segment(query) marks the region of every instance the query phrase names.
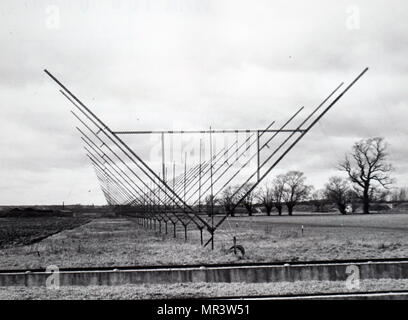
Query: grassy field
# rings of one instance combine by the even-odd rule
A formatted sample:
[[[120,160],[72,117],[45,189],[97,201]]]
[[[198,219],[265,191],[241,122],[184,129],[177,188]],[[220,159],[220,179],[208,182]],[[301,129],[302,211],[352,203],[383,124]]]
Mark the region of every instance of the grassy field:
[[[342,292],[404,290],[408,289],[408,280],[380,279],[382,280],[364,280],[360,281],[360,287],[355,289],[347,289],[344,282],[338,281],[334,282],[324,281],[292,282],[248,284],[238,283],[192,283],[161,285],[147,285],[101,286],[94,286],[84,287],[78,286],[66,287],[62,287],[58,289],[48,289],[44,287],[37,288],[13,287],[0,288],[0,300],[35,299],[152,299],[165,299],[204,298],[234,296],[232,297],[262,295],[277,295],[300,294],[327,293],[340,293]]]
[[[160,234],[156,231],[144,229],[131,219],[96,219],[85,225],[53,235],[34,245],[8,247],[0,250],[0,268],[44,268],[49,265],[65,267],[110,266],[185,264],[206,264],[217,263],[319,260],[408,257],[408,214],[378,214],[366,216],[362,215],[348,216],[318,216],[266,217],[262,216],[250,218],[238,217],[227,220],[222,229],[216,234],[214,251],[199,245],[199,232],[195,230],[188,230],[188,241],[184,242],[182,229],[178,230],[178,239],[172,238],[172,229],[169,225],[169,235]],[[245,246],[246,254],[243,258],[227,251],[232,244],[233,235],[237,237],[238,244]],[[204,240],[209,239],[207,233]],[[301,230],[303,224],[303,235]]]
[[[193,261],[203,261],[209,259],[216,259],[216,253],[199,247],[196,240],[186,243],[178,239],[171,239],[167,242],[164,235],[160,236],[154,232],[142,229],[135,223],[126,219],[95,219],[89,223],[73,229],[56,234],[36,244],[20,247],[7,248],[0,251],[0,269],[29,268],[44,268],[49,265],[55,265],[63,267],[103,266],[126,265],[144,265],[148,264],[189,263]],[[180,252],[185,252],[185,258],[183,258]]]
[[[84,219],[79,218],[57,217],[59,218],[41,217],[34,218],[0,218],[0,249],[13,246],[28,245],[39,241],[51,235],[67,229],[71,229],[79,226],[89,221]]]
[[[50,265],[65,267],[115,266],[183,264],[195,264],[313,260],[408,257],[408,214],[377,214],[367,216],[361,215],[345,216],[333,215],[250,217],[237,217],[228,219],[216,236],[215,251],[201,247],[199,243],[199,231],[192,229],[188,231],[188,241],[184,242],[182,228],[177,230],[178,239],[172,238],[172,229],[169,225],[168,235],[145,229],[138,225],[135,220],[123,218],[113,218],[95,219],[85,224],[83,220],[61,218],[44,221],[34,219],[14,221],[2,219],[2,237],[8,239],[8,235],[19,232],[21,235],[0,248],[0,269],[44,268]],[[342,292],[346,290],[344,282],[327,282],[307,281],[309,282],[248,284],[238,283],[192,283],[161,285],[130,285],[114,287],[63,287],[58,290],[49,290],[42,288],[8,287],[0,289],[0,299],[145,299],[168,298],[193,298],[223,296],[256,295],[280,295],[289,294]],[[391,290],[402,290],[408,288],[408,280],[362,280],[359,290],[364,291]],[[246,253],[245,257],[236,256],[227,250],[232,245],[232,236],[237,236],[238,243],[244,246]],[[54,233],[59,232],[33,244],[33,239]]]
[[[408,230],[408,214],[374,214],[370,215],[358,214],[351,215],[329,214],[301,214],[294,216],[267,216],[245,217],[233,217],[228,220],[231,222],[246,222],[254,224],[282,225],[284,224],[301,227],[301,225],[307,226],[328,227],[359,227],[373,230],[377,228],[384,230]]]

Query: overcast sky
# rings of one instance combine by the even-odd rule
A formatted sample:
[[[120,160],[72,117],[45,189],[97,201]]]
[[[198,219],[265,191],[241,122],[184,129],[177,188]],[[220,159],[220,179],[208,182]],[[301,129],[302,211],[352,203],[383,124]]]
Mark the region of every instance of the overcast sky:
[[[399,185],[408,185],[407,101],[408,67],[408,3],[404,1],[236,1],[205,0],[63,1],[28,1],[2,0],[0,4],[0,92],[1,102],[0,133],[0,204],[105,203],[94,173],[86,158],[69,111],[71,107],[58,92],[57,87],[42,71],[45,67],[61,79],[113,129],[198,129],[211,127],[220,129],[243,128],[265,128],[272,119],[282,123],[301,105],[311,109],[342,81],[350,81],[367,65],[370,71],[327,115],[321,122],[280,165],[276,173],[294,169],[304,171],[309,182],[321,188],[329,176],[337,173],[335,166],[356,140],[374,136],[384,136],[390,145],[390,159],[395,167],[395,176]]]

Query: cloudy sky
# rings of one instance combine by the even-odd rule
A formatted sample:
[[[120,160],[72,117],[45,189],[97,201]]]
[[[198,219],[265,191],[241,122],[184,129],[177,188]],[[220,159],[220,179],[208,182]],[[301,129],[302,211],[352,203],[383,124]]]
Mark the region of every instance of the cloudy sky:
[[[278,167],[277,173],[292,169],[304,170],[309,182],[321,187],[330,175],[337,174],[336,165],[356,140],[374,136],[384,136],[390,145],[390,159],[395,167],[395,176],[399,185],[408,185],[408,151],[406,122],[408,118],[407,88],[408,78],[408,4],[405,0],[393,1],[296,1],[144,0],[40,1],[2,0],[0,4],[0,36],[2,45],[0,52],[0,204],[105,203],[95,175],[86,158],[72,119],[68,102],[58,93],[58,87],[41,71],[46,68],[55,74],[102,118],[113,129],[198,129],[211,127],[220,129],[243,128],[265,128],[272,119],[282,124],[300,105],[311,109],[342,81],[351,81],[366,65],[371,69]]]

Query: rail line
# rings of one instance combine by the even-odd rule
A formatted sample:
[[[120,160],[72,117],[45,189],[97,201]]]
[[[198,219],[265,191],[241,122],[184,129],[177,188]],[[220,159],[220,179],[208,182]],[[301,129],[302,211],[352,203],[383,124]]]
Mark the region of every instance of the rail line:
[[[124,270],[128,271],[137,270],[153,270],[176,269],[182,269],[213,268],[244,267],[262,267],[285,266],[314,265],[348,264],[380,263],[408,263],[408,258],[391,258],[373,259],[367,258],[369,259],[349,259],[327,260],[296,261],[284,261],[262,262],[234,263],[203,264],[196,264],[182,265],[178,264],[168,265],[152,265],[122,266],[90,267],[86,267],[58,268],[62,272],[93,271],[103,271]],[[39,272],[45,272],[46,268],[40,268],[32,269],[29,268],[25,269],[0,269],[0,274],[5,273],[16,273]]]
[[[395,259],[371,259],[328,261],[304,261],[271,263],[191,265],[142,266],[130,267],[132,266],[81,268],[66,268],[50,270],[1,270],[0,275],[0,286],[45,286],[50,276],[57,276],[61,286],[116,286],[130,284],[154,284],[197,283],[201,282],[210,283],[264,283],[310,281],[346,281],[351,274],[358,275],[359,279],[408,279],[408,259],[397,258]]]

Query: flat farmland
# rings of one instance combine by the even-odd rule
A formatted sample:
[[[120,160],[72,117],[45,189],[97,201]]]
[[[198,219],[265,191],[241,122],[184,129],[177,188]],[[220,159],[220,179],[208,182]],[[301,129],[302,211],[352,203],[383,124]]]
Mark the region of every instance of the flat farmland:
[[[284,224],[295,226],[328,227],[351,227],[371,229],[390,230],[408,230],[408,214],[372,214],[368,215],[360,214],[349,215],[327,214],[309,214],[305,213],[294,216],[264,216],[242,217],[231,217],[228,221],[245,222],[273,225],[286,225]]]
[[[89,221],[89,220],[79,218],[61,217],[43,217],[27,218],[20,217],[16,218],[0,218],[0,249],[3,248],[31,244],[39,241],[51,235],[67,229],[71,229],[79,226]]]
[[[147,265],[233,263],[242,262],[270,262],[285,261],[392,258],[408,258],[408,214],[383,214],[342,216],[332,215],[318,215],[272,216],[236,217],[228,219],[215,235],[215,251],[200,246],[199,232],[192,228],[188,230],[188,241],[184,242],[184,229],[177,228],[177,238],[173,238],[173,227],[168,225],[168,234],[164,235],[164,225],[161,233],[153,230],[143,228],[130,218],[95,219],[88,223],[75,228],[60,232],[34,244],[9,246],[0,250],[0,269],[44,268],[49,265],[56,265],[60,267],[130,266]],[[244,257],[229,252],[234,235],[239,243],[245,248],[246,253]],[[204,232],[204,240],[208,240],[208,232]]]
[[[227,225],[236,230],[238,242],[244,246],[248,253],[246,258],[256,262],[279,261],[327,260],[377,258],[400,258],[408,256],[408,240],[406,236],[408,231],[408,214],[373,214],[371,215],[311,215],[287,216],[272,216],[242,217],[230,218]]]

